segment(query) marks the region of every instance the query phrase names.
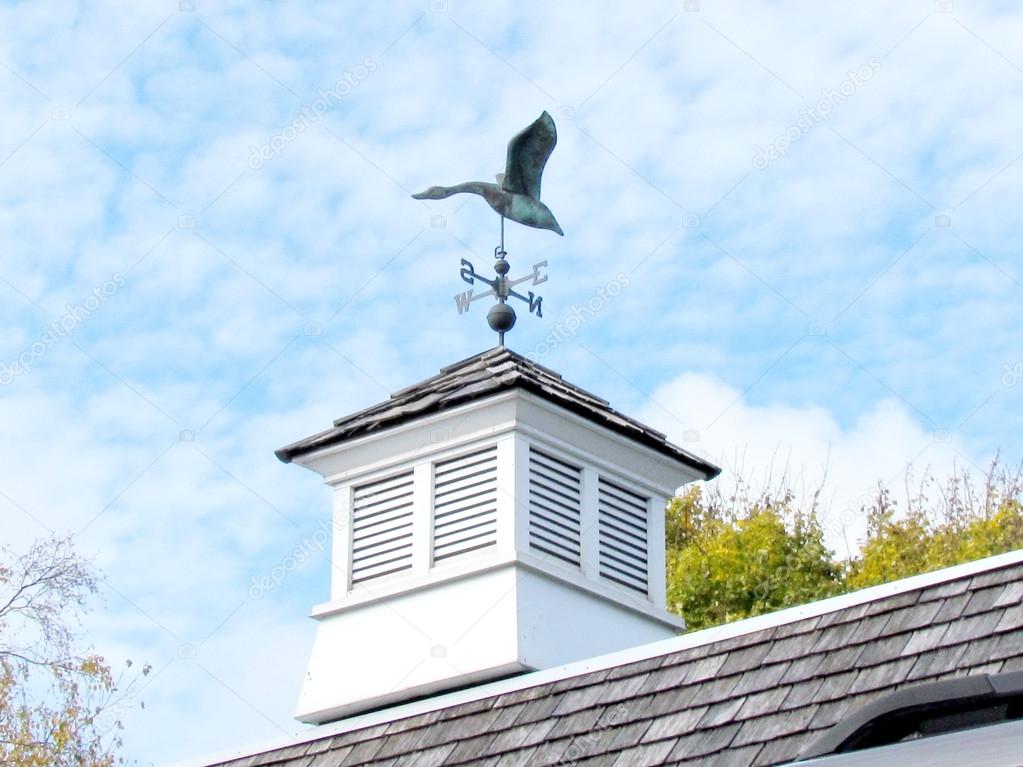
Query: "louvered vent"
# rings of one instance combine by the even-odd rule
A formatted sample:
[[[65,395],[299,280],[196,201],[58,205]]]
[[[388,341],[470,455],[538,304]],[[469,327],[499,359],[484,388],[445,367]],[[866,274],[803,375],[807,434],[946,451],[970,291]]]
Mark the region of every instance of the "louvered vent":
[[[382,480],[355,488],[353,502],[352,547],[352,583],[356,584],[375,578],[411,569],[412,562],[413,475],[411,470]]]
[[[437,561],[468,552],[495,545],[497,541],[497,517],[496,446],[491,447],[436,464],[434,476],[434,505],[433,560]]]
[[[576,566],[580,565],[581,490],[581,470],[530,446],[529,458],[529,548],[543,552]]]
[[[640,592],[647,594],[647,502],[645,498],[600,477],[599,482],[599,570],[601,577]]]

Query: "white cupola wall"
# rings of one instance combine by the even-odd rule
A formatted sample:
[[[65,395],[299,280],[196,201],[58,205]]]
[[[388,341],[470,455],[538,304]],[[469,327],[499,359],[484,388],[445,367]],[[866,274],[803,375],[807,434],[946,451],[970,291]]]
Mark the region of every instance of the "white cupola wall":
[[[612,410],[604,401],[562,381],[558,375],[501,347],[445,369],[440,375],[394,395],[390,401],[336,422],[332,429],[278,451],[278,456],[316,471],[334,491],[331,599],[312,608],[319,626],[296,714],[302,722],[321,723],[417,697],[526,671],[548,668],[668,637],[685,627],[683,621],[665,610],[664,506],[680,484],[716,476],[717,468],[666,442],[663,436]]]

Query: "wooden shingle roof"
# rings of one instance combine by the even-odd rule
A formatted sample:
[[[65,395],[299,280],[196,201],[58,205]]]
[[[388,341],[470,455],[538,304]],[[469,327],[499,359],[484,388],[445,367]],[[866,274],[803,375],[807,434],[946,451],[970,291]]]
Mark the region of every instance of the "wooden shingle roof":
[[[664,434],[618,412],[606,401],[564,380],[561,375],[504,347],[497,347],[442,369],[439,374],[395,393],[386,401],[335,421],[332,428],[277,450],[276,456],[285,463],[307,453],[390,428],[427,415],[463,405],[515,388],[527,391],[659,452],[694,469],[707,480],[721,473],[718,467],[669,442]]]
[[[696,765],[773,765],[792,760],[821,734],[848,713],[907,685],[973,674],[1023,670],[1023,551],[983,561],[656,643],[647,656],[602,664],[598,658],[586,670],[555,679],[540,672],[482,688],[496,690],[472,700],[457,692],[431,700],[432,709],[409,715],[407,705],[347,724],[326,725],[289,746],[215,764],[225,767],[306,767],[471,765],[494,767],[561,764],[634,766],[661,764]]]

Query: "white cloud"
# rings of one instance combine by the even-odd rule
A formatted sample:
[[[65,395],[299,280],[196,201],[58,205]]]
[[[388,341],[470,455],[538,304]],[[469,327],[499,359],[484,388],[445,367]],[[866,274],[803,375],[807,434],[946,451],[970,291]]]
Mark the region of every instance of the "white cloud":
[[[328,514],[329,500],[314,476],[276,463],[270,452],[494,342],[479,310],[460,318],[452,310],[460,257],[488,264],[498,222],[480,199],[414,203],[405,189],[488,176],[503,166],[505,139],[547,108],[559,123],[559,145],[544,175],[544,194],[568,236],[509,227],[508,244],[515,270],[547,258],[552,279],[543,288],[548,322],[562,317],[623,270],[632,271],[630,287],[543,363],[684,441],[684,429],[701,429],[701,448],[754,474],[786,462],[812,485],[827,462],[839,512],[878,478],[891,479],[908,459],[944,472],[954,456],[981,456],[1013,440],[1021,390],[1000,384],[1005,365],[1018,363],[1017,200],[1023,172],[1017,158],[1023,79],[1013,65],[1023,14],[1010,6],[957,6],[955,15],[934,14],[934,3],[706,2],[693,14],[675,0],[592,8],[582,3],[449,3],[441,14],[421,0],[355,9],[349,4],[198,3],[196,12],[177,12],[177,3],[50,2],[0,7],[0,89],[7,116],[0,130],[0,362],[14,358],[62,311],[119,270],[128,282],[73,338],[97,363],[65,340],[0,394],[0,489],[56,530],[74,530],[109,505],[79,543],[99,558],[115,589],[95,635],[101,650],[171,664],[153,685],[146,713],[131,721],[130,755],[156,762],[240,743],[236,725],[257,740],[276,731],[250,705],[286,727],[306,652],[306,610],[326,589],[324,563],[229,620],[211,642],[210,669],[243,697],[176,659],[179,643],[199,641],[243,598],[250,577],[281,559],[295,532],[270,506],[306,525]],[[908,33],[874,77],[765,171],[752,170],[752,153],[793,123],[800,109],[872,56],[882,57]],[[248,167],[249,148],[274,136],[325,88],[368,55],[378,70],[256,172]],[[19,544],[43,529],[0,495],[4,542]],[[511,342],[525,352],[546,336],[548,324],[522,315]],[[830,323],[825,338],[806,339],[760,377],[813,322]],[[246,676],[270,657],[279,673],[259,685]],[[951,214],[952,227],[933,228],[939,212]],[[196,431],[195,444],[177,442],[183,428]],[[128,269],[170,230],[171,234],[132,271]],[[652,389],[663,410],[636,397]],[[179,635],[171,638],[132,602]],[[179,227],[181,215],[196,215],[195,228]]]
[[[865,533],[867,524],[861,512],[879,481],[884,483],[898,500],[903,494],[907,466],[918,479],[928,470],[940,478],[951,474],[955,466],[973,469],[976,465],[957,436],[925,428],[907,407],[893,398],[884,399],[842,424],[834,411],[820,404],[754,403],[743,392],[708,375],[684,374],[653,391],[641,417],[662,429],[672,440],[717,463],[724,471],[716,481],[730,487],[739,479],[758,484],[786,481],[804,504],[818,488],[823,487],[821,517],[829,545],[843,557],[856,548]]]

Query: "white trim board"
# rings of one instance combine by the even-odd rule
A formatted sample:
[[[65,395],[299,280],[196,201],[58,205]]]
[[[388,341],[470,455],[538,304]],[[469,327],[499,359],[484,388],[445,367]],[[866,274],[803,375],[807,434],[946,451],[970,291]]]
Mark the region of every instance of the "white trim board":
[[[823,615],[865,603],[1023,563],[1023,549],[1002,554],[770,613],[550,669],[533,672],[360,715],[332,723],[305,729],[293,736],[257,747],[244,747],[215,756],[181,761],[169,767],[200,767],[263,753],[413,716],[576,676],[623,665]]]

